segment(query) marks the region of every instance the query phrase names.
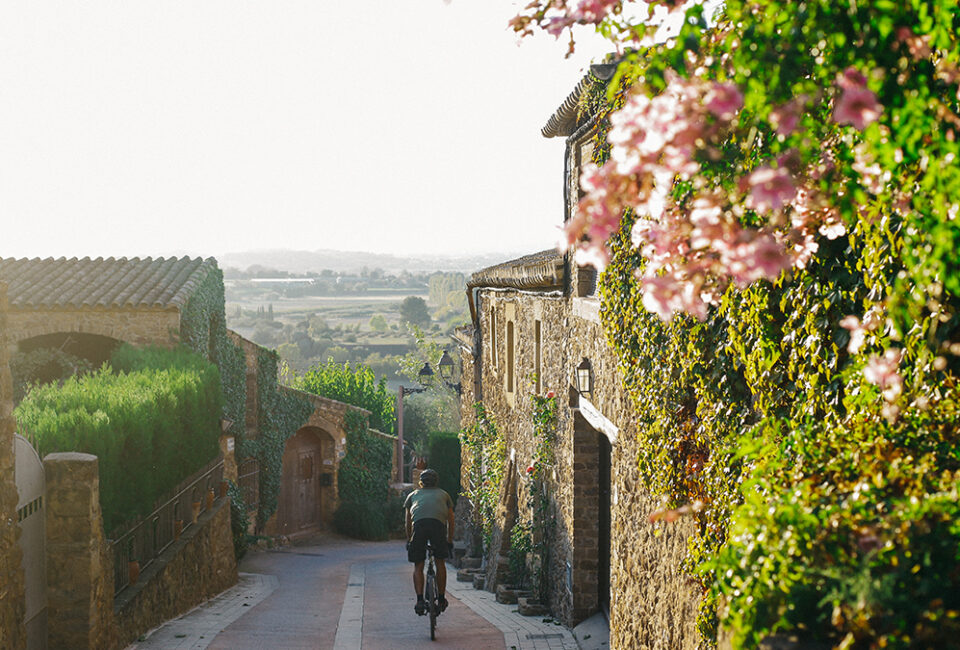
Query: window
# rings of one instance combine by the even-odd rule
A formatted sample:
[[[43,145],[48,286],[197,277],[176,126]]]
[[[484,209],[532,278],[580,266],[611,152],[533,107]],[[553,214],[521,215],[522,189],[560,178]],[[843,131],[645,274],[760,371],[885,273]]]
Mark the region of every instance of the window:
[[[540,395],[542,391],[541,368],[541,320],[536,320],[534,325],[535,347],[534,361],[535,383],[535,391],[537,395]]]
[[[498,365],[496,331],[496,314],[494,308],[491,306],[489,322],[491,353],[491,362],[495,369]]]
[[[513,321],[508,321],[506,328],[506,361],[507,385],[506,390],[510,393],[514,392],[514,325]]]

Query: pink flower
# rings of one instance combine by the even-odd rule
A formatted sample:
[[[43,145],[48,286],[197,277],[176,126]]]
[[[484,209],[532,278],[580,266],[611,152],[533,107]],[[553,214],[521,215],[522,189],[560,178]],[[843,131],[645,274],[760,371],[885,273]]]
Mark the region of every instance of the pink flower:
[[[526,473],[529,474],[533,473],[535,471],[535,467],[534,465],[530,465],[526,470]]]
[[[763,166],[754,171],[747,179],[750,189],[750,194],[746,202],[746,206],[759,212],[763,212],[780,210],[785,204],[793,200],[798,193],[789,172],[783,168],[773,168],[769,166]]]
[[[545,395],[546,399],[550,399],[555,398],[556,394],[553,390],[549,390]]]
[[[850,124],[859,130],[863,130],[867,125],[877,120],[882,112],[882,107],[873,92],[866,88],[866,79],[861,73],[852,68],[848,68],[843,74],[838,76],[837,84],[841,87],[842,91],[835,105],[833,117],[836,122],[842,124]]]
[[[785,104],[772,110],[768,118],[771,125],[775,130],[778,135],[787,136],[791,134],[796,128],[799,121],[800,103],[798,100],[793,100]]]
[[[849,353],[854,354],[858,353],[865,341],[865,329],[862,325],[859,318],[852,315],[848,315],[839,321],[839,325],[850,332],[850,338],[847,349]]]
[[[903,350],[892,348],[885,351],[883,356],[875,355],[871,356],[863,370],[864,377],[868,382],[881,388],[883,398],[888,402],[894,402],[902,392],[903,380],[899,372],[899,365],[902,359]]]
[[[706,95],[704,102],[708,110],[719,119],[725,121],[731,121],[743,105],[743,95],[734,83],[714,83]]]

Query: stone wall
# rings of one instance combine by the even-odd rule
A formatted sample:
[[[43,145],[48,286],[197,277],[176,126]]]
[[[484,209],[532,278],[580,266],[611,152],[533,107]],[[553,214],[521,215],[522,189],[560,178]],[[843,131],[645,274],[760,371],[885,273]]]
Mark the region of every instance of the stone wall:
[[[608,348],[599,321],[599,302],[589,298],[570,298],[555,294],[483,289],[477,302],[480,334],[476,361],[469,350],[462,355],[464,377],[479,375],[480,393],[475,395],[465,380],[462,404],[464,423],[473,420],[472,401],[481,400],[506,438],[516,481],[503,483],[516,493],[517,512],[500,515],[487,563],[503,563],[497,556],[506,552],[511,520],[532,517],[525,469],[535,457],[530,393],[553,390],[558,397],[559,417],[556,462],[547,479],[555,523],[544,562],[549,604],[555,616],[572,626],[599,609],[600,494],[604,491],[598,481],[604,435],[610,444],[610,584],[611,648],[695,648],[699,640],[695,628],[698,594],[679,569],[691,530],[689,521],[670,525],[649,523],[647,518],[661,503],[644,492],[637,473],[636,423],[619,375],[616,358]],[[575,368],[584,357],[591,361],[595,386],[586,398],[576,395]],[[507,350],[508,329],[512,329],[513,351]],[[537,324],[541,349],[537,366]],[[464,481],[470,458],[464,457]],[[502,502],[510,502],[510,495],[504,493]]]
[[[231,533],[229,499],[221,498],[199,517],[198,523],[187,528],[179,539],[141,573],[137,583],[121,592],[114,604],[118,626],[118,638],[122,648],[140,635],[167,620],[178,616],[235,584],[238,578]]]
[[[104,535],[100,508],[98,459],[93,455],[75,452],[51,453],[44,458],[47,495],[46,517],[47,593],[48,644],[50,648],[92,649],[113,648],[116,642],[112,603],[113,597],[113,568],[110,550]]]
[[[146,309],[140,308],[108,309],[39,310],[14,308],[10,310],[8,323],[10,342],[14,343],[40,335],[67,332],[94,334],[104,336],[138,345],[171,345],[179,340],[180,324],[180,313],[175,309]]]
[[[7,300],[6,285],[0,282],[0,586],[0,647],[15,650],[25,647],[26,637],[23,620],[25,612],[23,571],[21,565],[21,551],[17,542],[19,534],[16,514],[18,498],[15,481],[14,446],[13,438],[15,423],[12,414],[12,386],[8,363],[9,353],[7,334]]]

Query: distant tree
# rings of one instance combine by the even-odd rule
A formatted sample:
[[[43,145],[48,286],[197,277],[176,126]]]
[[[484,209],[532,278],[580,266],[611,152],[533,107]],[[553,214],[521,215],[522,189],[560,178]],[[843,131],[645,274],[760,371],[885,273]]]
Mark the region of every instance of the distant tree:
[[[371,330],[379,332],[386,331],[388,328],[388,324],[385,317],[381,314],[376,314],[370,318],[369,325]]]
[[[294,343],[281,343],[276,349],[282,360],[292,365],[301,361],[303,357],[299,346]]]
[[[408,296],[401,301],[400,310],[400,315],[401,321],[417,326],[424,327],[429,326],[431,319],[429,311],[426,302],[422,298],[415,296]]]

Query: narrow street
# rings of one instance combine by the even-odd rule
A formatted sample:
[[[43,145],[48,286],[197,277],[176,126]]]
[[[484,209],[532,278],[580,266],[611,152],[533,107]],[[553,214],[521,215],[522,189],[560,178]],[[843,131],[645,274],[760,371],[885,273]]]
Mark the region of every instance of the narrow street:
[[[220,650],[291,649],[378,650],[430,647],[443,648],[525,650],[574,649],[578,646],[568,630],[538,617],[520,617],[515,606],[496,604],[493,594],[474,590],[470,584],[456,582],[454,568],[449,568],[448,609],[439,619],[436,642],[430,642],[428,618],[415,615],[411,573],[402,541],[363,542],[330,536],[319,536],[302,545],[249,553],[240,564],[241,580],[237,587],[151,632],[144,640],[130,646],[127,650],[216,649]]]

